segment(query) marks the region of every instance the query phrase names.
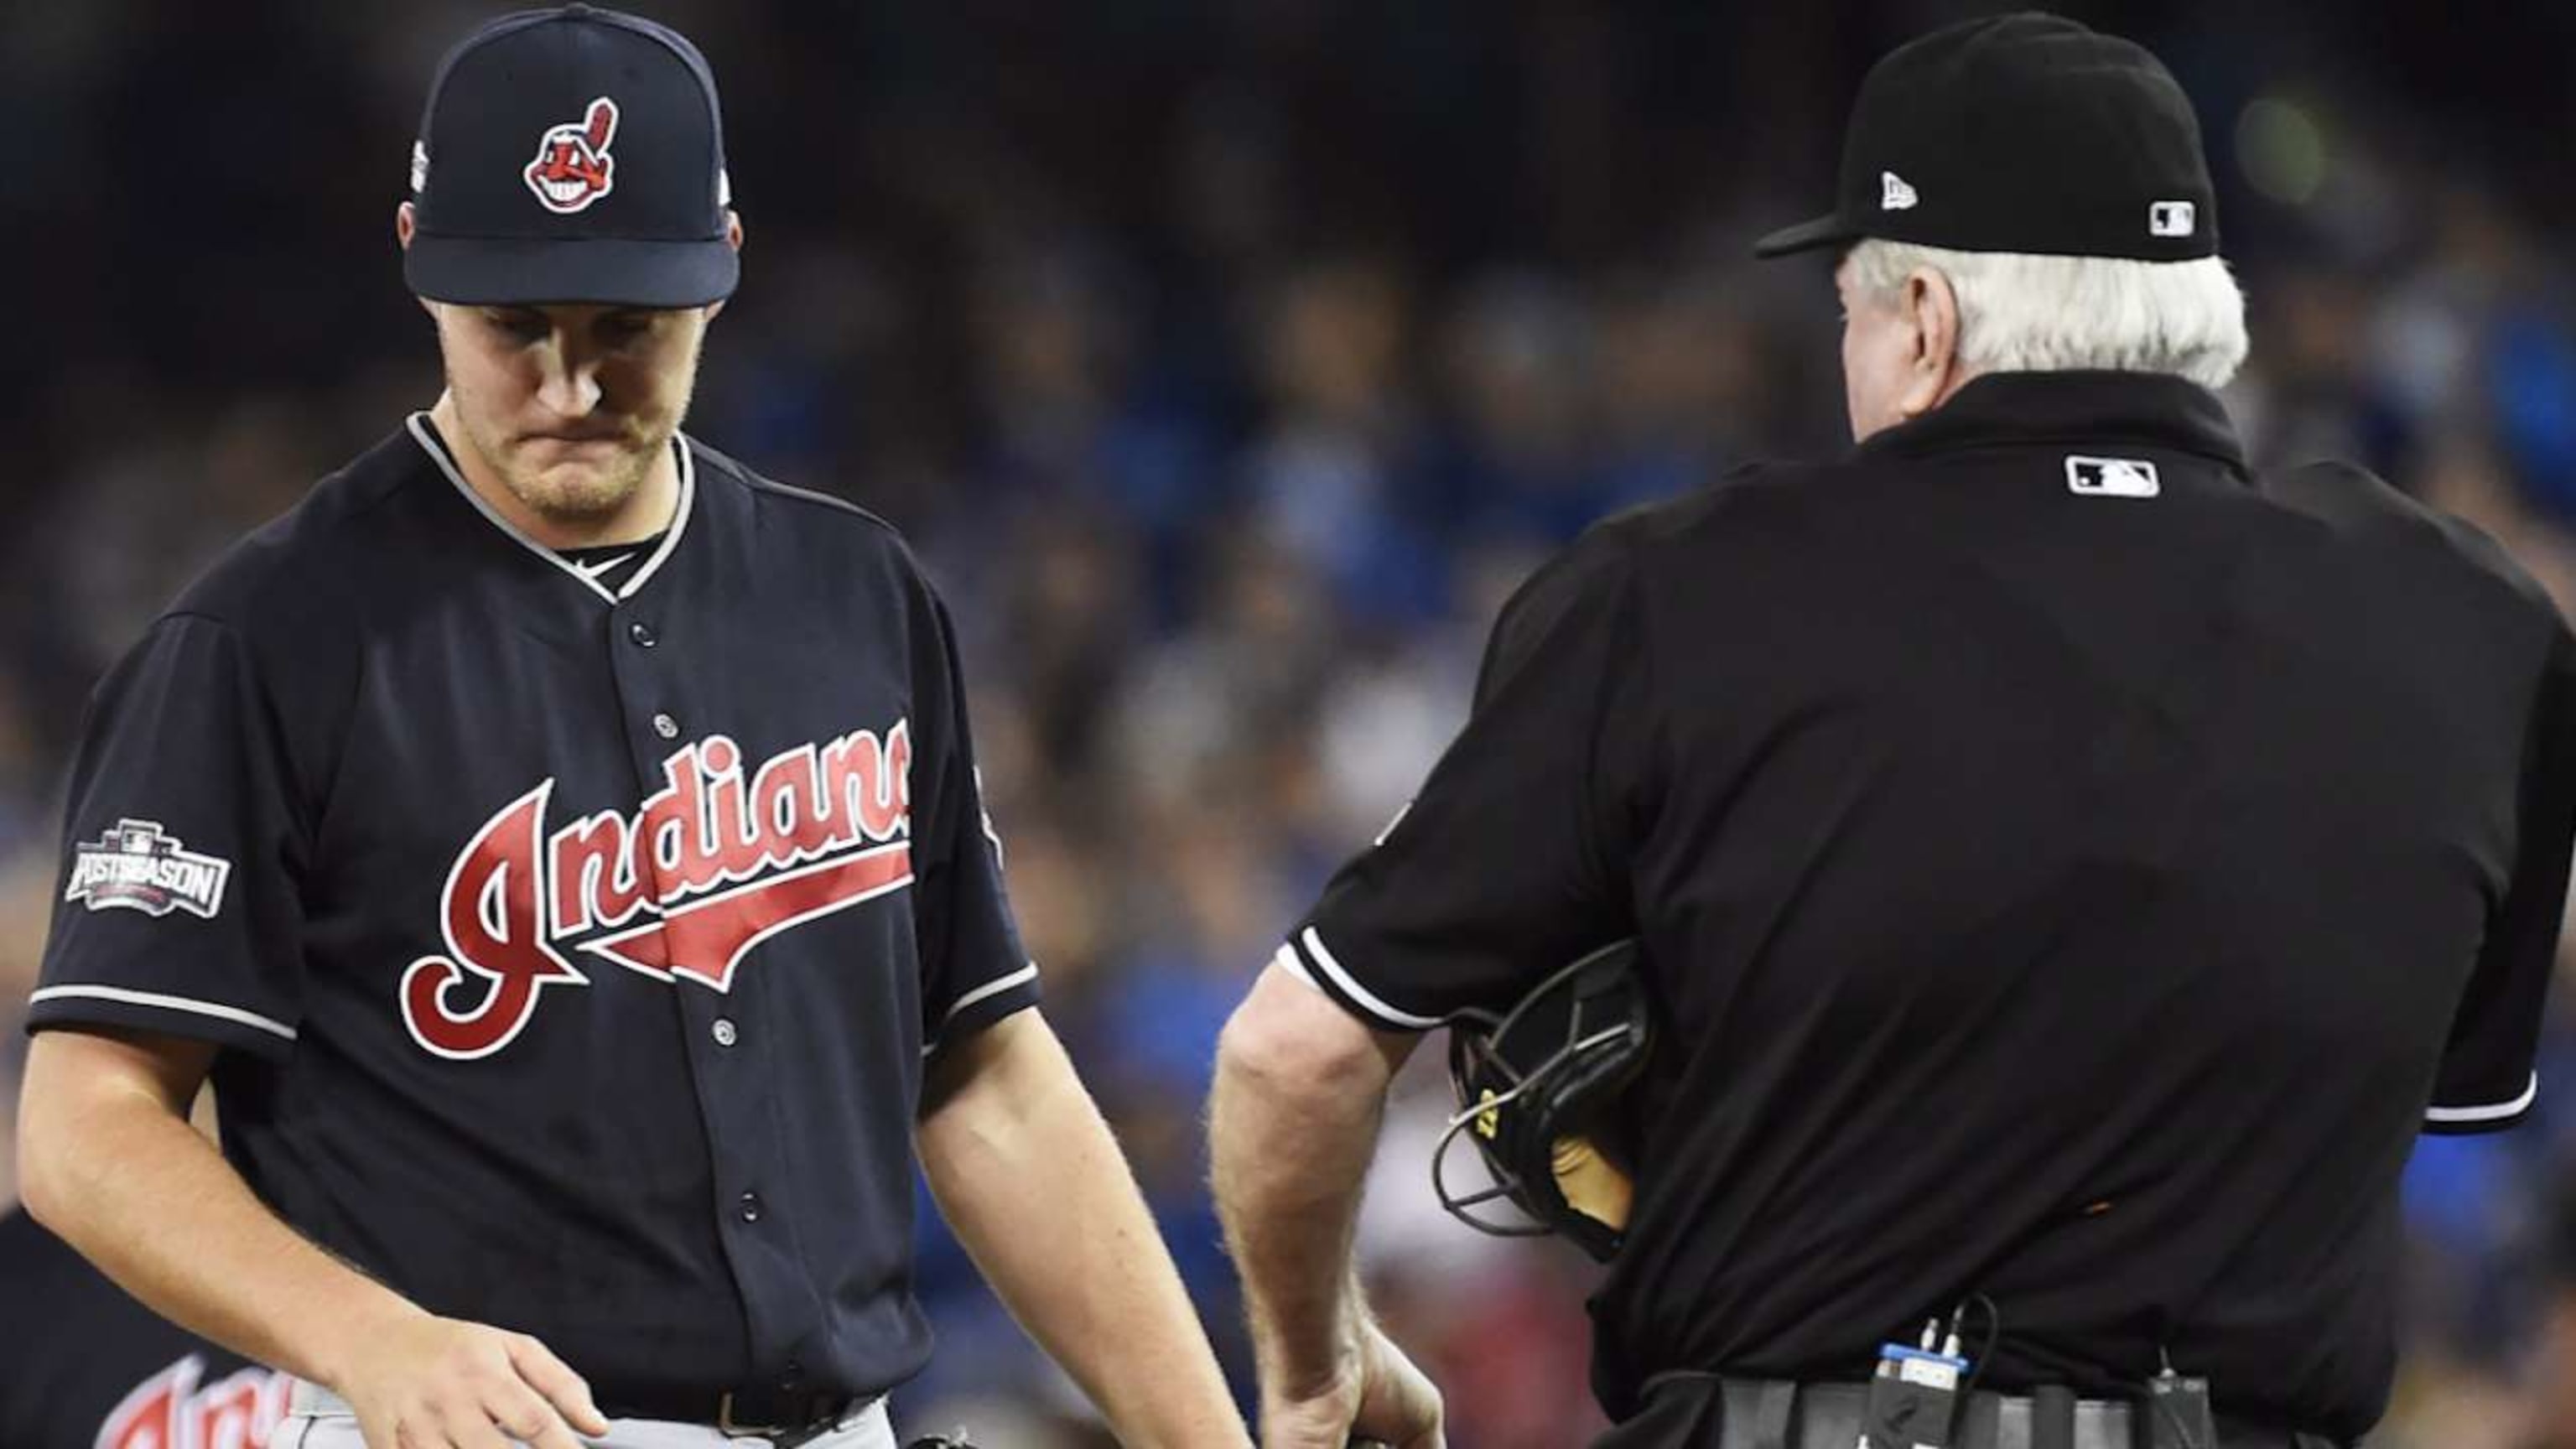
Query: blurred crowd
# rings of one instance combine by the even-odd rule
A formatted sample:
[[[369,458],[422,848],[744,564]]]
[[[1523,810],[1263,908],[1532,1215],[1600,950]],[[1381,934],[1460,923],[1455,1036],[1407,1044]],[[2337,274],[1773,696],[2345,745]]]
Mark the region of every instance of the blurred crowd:
[[[1890,0],[1796,6],[1476,0],[1095,0],[1079,5],[667,1],[639,7],[698,38],[726,90],[732,181],[750,233],[743,290],[714,328],[690,430],[777,478],[863,502],[908,531],[961,618],[982,767],[1051,1015],[1119,1129],[1239,1384],[1250,1380],[1200,1158],[1200,1111],[1219,1025],[1331,868],[1377,833],[1454,731],[1494,608],[1541,556],[1603,513],[1698,486],[1738,459],[1844,446],[1832,292],[1822,263],[1751,264],[1750,237],[1825,204],[1842,111],[1867,59],[1910,33],[1987,6]],[[496,5],[42,0],[0,13],[0,234],[20,262],[0,385],[10,456],[0,509],[0,1109],[16,1082],[15,1006],[32,982],[55,881],[60,778],[90,683],[209,556],[437,394],[433,338],[400,286],[390,230],[422,87],[438,48]],[[2283,0],[2062,7],[2159,48],[2197,98],[2222,191],[2222,230],[2253,305],[2254,361],[2227,398],[2261,462],[2349,456],[2492,532],[2576,606],[2576,106],[2559,72],[2576,49],[2576,11],[2551,3],[2375,9],[2368,27]],[[2562,988],[2534,1124],[2506,1138],[2427,1143],[2408,1177],[2411,1361],[2386,1444],[2509,1449],[2576,1443],[2576,990]],[[1585,1266],[1569,1250],[1476,1238],[1438,1214],[1425,1178],[1446,1084],[1417,1071],[1394,1114],[1364,1237],[1383,1312],[1449,1391],[1459,1449],[1558,1449],[1584,1436]],[[923,1284],[945,1351],[901,1405],[922,1432],[963,1420],[999,1448],[1105,1443],[925,1212]]]

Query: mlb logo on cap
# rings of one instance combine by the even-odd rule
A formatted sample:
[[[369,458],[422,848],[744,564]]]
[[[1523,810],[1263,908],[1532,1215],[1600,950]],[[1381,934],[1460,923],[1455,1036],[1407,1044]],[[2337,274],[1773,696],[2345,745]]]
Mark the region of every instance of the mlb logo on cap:
[[[2182,238],[2191,236],[2195,232],[2197,221],[2197,205],[2190,200],[2161,200],[2152,203],[2149,210],[2149,231],[2153,237]]]

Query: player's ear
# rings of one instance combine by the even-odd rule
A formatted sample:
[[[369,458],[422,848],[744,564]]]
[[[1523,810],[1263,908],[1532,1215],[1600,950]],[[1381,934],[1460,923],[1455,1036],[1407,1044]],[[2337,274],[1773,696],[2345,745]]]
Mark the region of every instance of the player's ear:
[[[1956,294],[1947,276],[1935,268],[1916,268],[1906,279],[1901,290],[1901,307],[1913,341],[1905,383],[1895,403],[1901,416],[1911,419],[1926,414],[1947,398],[1960,381],[1957,352],[1961,325]]]
[[[395,221],[395,231],[399,248],[406,251],[410,248],[417,233],[416,213],[413,203],[407,200],[398,204]],[[416,302],[435,320],[436,315],[435,305],[427,298],[415,297]]]

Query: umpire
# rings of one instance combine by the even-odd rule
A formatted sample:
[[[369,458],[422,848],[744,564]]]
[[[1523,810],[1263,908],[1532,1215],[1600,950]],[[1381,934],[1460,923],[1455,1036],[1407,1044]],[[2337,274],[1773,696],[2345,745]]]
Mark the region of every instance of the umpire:
[[[1506,1007],[1590,951],[1633,936],[1655,1042],[1621,1108],[1636,1145],[1635,1202],[1593,1313],[1606,1446],[2031,1446],[2036,1449],[2350,1444],[2381,1416],[2393,1378],[2399,1175],[2418,1131],[2490,1131],[2524,1115],[2576,828],[2570,633],[2541,591],[2486,538],[2340,463],[2256,476],[2216,396],[2247,351],[2194,116],[2173,78],[2141,47],[2050,16],[2017,15],[1946,28],[1887,55],[1858,95],[1832,216],[1766,238],[1763,255],[1835,247],[1853,451],[1826,464],[1767,466],[1593,529],[1522,588],[1498,622],[1470,721],[1395,827],[1336,875],[1225,1032],[1211,1134],[1218,1194],[1252,1305],[1268,1449],[1341,1444],[1344,1434],[1439,1446],[1439,1395],[1370,1321],[1350,1268],[1353,1210],[1390,1076],[1428,1028]]]

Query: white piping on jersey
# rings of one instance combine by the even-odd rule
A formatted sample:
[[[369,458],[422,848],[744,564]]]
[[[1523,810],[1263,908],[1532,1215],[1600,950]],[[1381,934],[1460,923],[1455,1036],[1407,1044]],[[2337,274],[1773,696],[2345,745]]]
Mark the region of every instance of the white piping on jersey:
[[[2518,1116],[2530,1107],[2537,1098],[2537,1075],[2535,1070],[2521,1095],[2505,1103],[2457,1107],[2431,1106],[2426,1109],[2425,1118],[2430,1123],[2472,1123],[2502,1120]]]
[[[595,562],[567,559],[571,566],[588,577],[595,579],[605,575],[634,557],[632,552],[618,554]]]
[[[1311,926],[1303,934],[1303,941],[1320,966],[1360,1005],[1390,1021],[1409,1026],[1428,1028],[1438,1026],[1440,1021],[1397,1011],[1358,985],[1331,955]],[[2426,1109],[2426,1121],[2436,1123],[2474,1123],[2512,1118],[2526,1111],[2536,1100],[2538,1075],[2534,1071],[2521,1095],[2505,1103],[2455,1107],[2433,1106]],[[1311,988],[1321,989],[1291,945],[1282,944],[1272,962]]]
[[[94,999],[185,1012],[246,1025],[293,1042],[298,1037],[295,1028],[241,1008],[172,995],[105,986],[67,985],[38,989],[28,998],[31,1005],[59,999]]]
[[[965,1009],[1010,989],[1035,981],[1039,973],[1036,963],[1032,960],[1020,970],[990,981],[959,996],[942,1019],[942,1029]]]
[[[1016,987],[1035,981],[1040,973],[1035,961],[1030,961],[1021,969],[983,984],[959,996],[943,1017],[939,1027],[933,1034],[933,1040],[923,1046],[922,1055],[926,1058],[938,1049],[941,1044],[939,1037],[961,1012],[976,1004]]]
[[[573,577],[608,603],[632,597],[676,549],[694,509],[694,454],[684,435],[675,433],[672,441],[679,467],[679,495],[673,519],[660,547],[613,594],[582,568],[555,551],[530,538],[490,505],[466,480],[443,445],[430,428],[426,411],[413,413],[406,421],[407,429],[453,485],[484,518],[513,541]]]
[[[1321,992],[1325,989],[1318,984],[1290,945],[1282,943],[1275,954],[1272,963],[1309,988]]]
[[[1440,1018],[1415,1015],[1393,1007],[1366,989],[1341,966],[1324,944],[1314,928],[1310,926],[1301,935],[1307,956],[1355,1003],[1388,1023],[1409,1029],[1430,1030],[1443,1024]]]

